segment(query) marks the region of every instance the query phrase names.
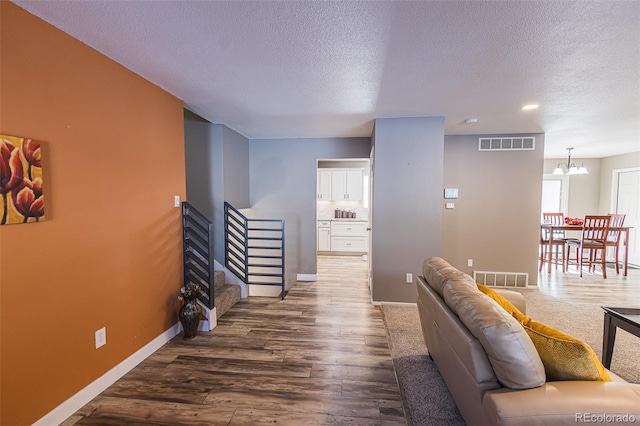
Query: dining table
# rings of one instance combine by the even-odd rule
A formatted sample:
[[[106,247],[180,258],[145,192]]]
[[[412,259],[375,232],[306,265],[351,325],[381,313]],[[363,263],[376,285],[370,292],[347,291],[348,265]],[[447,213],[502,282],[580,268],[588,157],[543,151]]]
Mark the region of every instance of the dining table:
[[[541,229],[548,231],[548,251],[547,249],[548,257],[548,268],[547,272],[551,274],[552,252],[551,247],[552,249],[554,238],[554,234],[561,232],[572,231],[582,231],[583,226],[575,224],[549,224],[541,223]],[[629,232],[631,228],[623,226],[621,227],[608,227],[609,232],[614,231],[620,232],[620,238],[623,238],[622,242],[624,249],[623,272],[623,276],[626,277],[628,272],[628,262],[629,240]]]

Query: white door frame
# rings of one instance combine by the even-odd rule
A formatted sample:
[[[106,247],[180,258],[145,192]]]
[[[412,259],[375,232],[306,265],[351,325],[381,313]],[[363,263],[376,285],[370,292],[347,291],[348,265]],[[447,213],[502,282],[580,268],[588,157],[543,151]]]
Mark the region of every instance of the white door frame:
[[[612,184],[611,189],[610,212],[616,212],[618,200],[618,193],[619,177],[621,173],[627,172],[640,171],[640,167],[632,167],[630,168],[616,169],[612,170]]]
[[[640,167],[633,167],[629,168],[616,169],[612,170],[611,189],[610,211],[616,213],[617,213],[618,197],[618,190],[619,180],[620,174],[628,172],[640,171]],[[633,237],[638,238],[640,235],[637,231],[635,231]],[[637,264],[629,262],[629,265],[633,265],[637,266]]]
[[[369,162],[369,171],[368,194],[368,228],[369,235],[368,242],[369,246],[368,255],[368,283],[370,291],[370,299],[373,304],[373,268],[372,262],[373,256],[373,239],[372,235],[373,213],[373,192],[374,170],[374,160],[375,146],[371,147]]]

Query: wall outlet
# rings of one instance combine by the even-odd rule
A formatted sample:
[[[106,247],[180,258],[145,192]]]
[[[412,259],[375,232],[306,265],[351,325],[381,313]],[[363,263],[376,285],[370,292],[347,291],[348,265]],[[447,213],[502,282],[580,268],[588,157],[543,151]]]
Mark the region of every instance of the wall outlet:
[[[178,195],[174,196],[174,207],[180,207],[180,197],[181,196]]]
[[[95,332],[95,348],[97,349],[105,345],[106,345],[106,327],[103,327]]]
[[[406,275],[405,282],[409,284],[413,282],[413,274],[411,273],[406,273]]]
[[[467,265],[468,267],[472,267],[473,265],[473,259],[468,259],[467,261]]]

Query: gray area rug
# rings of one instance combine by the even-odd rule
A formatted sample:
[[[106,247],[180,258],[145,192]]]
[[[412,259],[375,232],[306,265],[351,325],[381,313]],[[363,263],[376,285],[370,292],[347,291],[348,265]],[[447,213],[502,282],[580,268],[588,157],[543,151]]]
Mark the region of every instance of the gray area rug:
[[[382,312],[389,339],[390,349],[404,404],[408,424],[419,426],[461,425],[465,424],[435,364],[429,359],[427,350],[422,334],[416,305],[382,305]],[[589,344],[600,358],[602,347],[603,312],[598,304],[566,302],[543,293],[536,289],[521,289],[527,301],[527,315],[540,322],[558,329],[583,340]],[[618,328],[611,367],[611,371],[628,381],[634,383],[640,383],[640,339]]]
[[[428,356],[428,352],[423,338],[417,309],[417,305],[382,305],[382,312],[389,339],[390,350],[405,409],[406,418],[408,425],[438,426],[443,425],[466,425],[435,364]]]

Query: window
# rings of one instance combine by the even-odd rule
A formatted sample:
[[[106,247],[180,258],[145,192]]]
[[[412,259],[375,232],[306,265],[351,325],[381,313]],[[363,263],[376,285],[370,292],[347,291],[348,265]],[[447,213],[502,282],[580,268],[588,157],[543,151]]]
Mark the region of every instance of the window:
[[[541,212],[563,212],[567,217],[568,205],[568,177],[549,174],[543,176],[541,211]]]

